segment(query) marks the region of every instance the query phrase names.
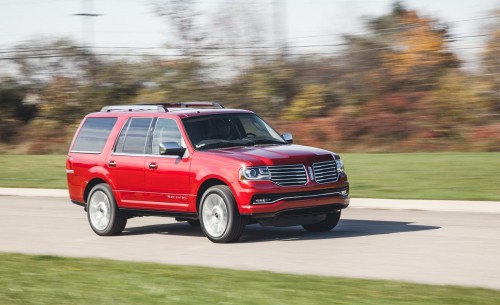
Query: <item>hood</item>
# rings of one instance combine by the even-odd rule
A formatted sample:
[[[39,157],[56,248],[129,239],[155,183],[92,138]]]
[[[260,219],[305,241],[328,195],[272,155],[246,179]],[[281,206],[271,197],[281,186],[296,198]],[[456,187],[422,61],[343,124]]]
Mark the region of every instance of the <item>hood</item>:
[[[297,164],[311,164],[315,162],[333,160],[332,152],[325,150],[307,146],[297,145],[274,145],[272,146],[261,146],[239,147],[234,148],[218,149],[203,151],[204,154],[212,155],[217,158],[224,158],[231,159],[238,162],[243,162],[250,166],[274,165]]]

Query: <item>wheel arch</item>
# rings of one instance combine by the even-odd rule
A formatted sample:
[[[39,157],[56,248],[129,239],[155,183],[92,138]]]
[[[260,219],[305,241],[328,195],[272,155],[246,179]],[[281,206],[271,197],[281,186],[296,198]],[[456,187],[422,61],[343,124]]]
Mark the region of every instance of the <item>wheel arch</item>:
[[[88,201],[88,198],[92,189],[97,185],[103,183],[105,183],[109,185],[109,183],[101,178],[94,178],[88,182],[85,188],[83,198],[85,203],[89,202]]]
[[[222,180],[217,178],[210,178],[206,180],[200,185],[200,186],[197,192],[196,201],[196,212],[199,213],[199,209],[201,201],[201,199],[206,190],[213,186],[218,185],[223,185],[230,186]]]

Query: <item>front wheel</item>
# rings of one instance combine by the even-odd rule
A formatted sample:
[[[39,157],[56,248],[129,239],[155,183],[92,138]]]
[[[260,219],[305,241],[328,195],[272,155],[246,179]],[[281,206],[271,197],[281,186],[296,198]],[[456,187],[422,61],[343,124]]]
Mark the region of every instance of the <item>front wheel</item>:
[[[88,219],[91,227],[96,234],[103,236],[119,235],[125,227],[127,222],[127,218],[126,214],[119,210],[116,205],[116,201],[108,184],[103,183],[95,186],[92,189],[89,196],[87,210]]]
[[[208,189],[202,196],[200,207],[200,224],[203,231],[207,238],[216,243],[227,243],[237,241],[243,232],[245,224],[237,209],[236,202],[232,193],[228,186],[224,185],[217,185]]]
[[[306,224],[302,225],[304,229],[310,232],[326,232],[331,230],[336,227],[340,219],[341,214],[341,210],[335,212],[327,213],[325,218],[323,221],[316,223],[310,224]]]

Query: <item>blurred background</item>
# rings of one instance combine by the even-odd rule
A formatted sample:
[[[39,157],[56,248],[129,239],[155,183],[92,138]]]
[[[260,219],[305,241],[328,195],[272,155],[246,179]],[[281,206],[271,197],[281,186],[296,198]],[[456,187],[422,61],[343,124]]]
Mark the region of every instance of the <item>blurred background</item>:
[[[65,0],[0,0],[0,153],[66,154],[74,132],[84,115],[99,110],[103,105],[184,101],[219,101],[227,107],[253,109],[281,132],[292,131],[296,142],[342,152],[483,151],[500,151],[500,0],[455,1],[409,0],[405,1],[367,0],[338,1],[326,0]]]

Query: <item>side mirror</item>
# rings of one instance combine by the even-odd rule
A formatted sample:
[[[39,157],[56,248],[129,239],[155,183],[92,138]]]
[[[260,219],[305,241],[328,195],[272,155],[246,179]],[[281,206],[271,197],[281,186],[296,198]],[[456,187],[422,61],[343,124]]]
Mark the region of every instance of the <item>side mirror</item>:
[[[184,153],[186,149],[186,148],[180,146],[178,143],[174,142],[162,142],[159,147],[159,151],[160,155],[173,155],[181,157]]]
[[[293,142],[293,137],[291,133],[286,133],[282,135],[284,139],[287,143],[292,144]]]

